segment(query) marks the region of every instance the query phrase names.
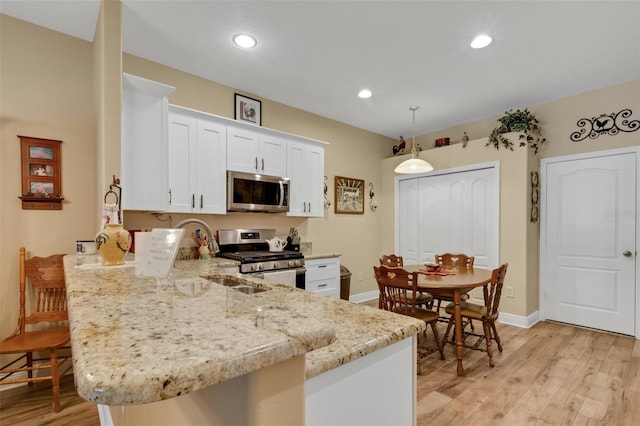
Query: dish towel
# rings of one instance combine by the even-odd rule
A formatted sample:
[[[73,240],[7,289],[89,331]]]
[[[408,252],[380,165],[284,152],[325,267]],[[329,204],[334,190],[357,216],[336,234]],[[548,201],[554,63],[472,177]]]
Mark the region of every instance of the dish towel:
[[[103,206],[103,210],[101,228],[99,229],[104,229],[107,224],[119,224],[119,210],[117,204],[111,204],[105,203]]]

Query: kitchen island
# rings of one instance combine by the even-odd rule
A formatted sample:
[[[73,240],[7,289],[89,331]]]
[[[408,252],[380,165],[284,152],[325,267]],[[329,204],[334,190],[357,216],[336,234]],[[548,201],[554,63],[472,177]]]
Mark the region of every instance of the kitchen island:
[[[315,380],[314,396],[327,385],[335,395],[335,383],[323,383],[334,373],[351,365],[366,368],[370,356],[394,357],[396,344],[401,344],[410,376],[403,378],[409,397],[403,410],[411,412],[415,399],[415,335],[425,329],[424,323],[405,317],[257,279],[235,277],[220,271],[227,265],[217,259],[208,262],[195,260],[177,262],[168,281],[135,276],[133,263],[115,267],[102,267],[94,256],[65,256],[65,266],[75,377],[79,396],[101,405],[101,418],[105,424],[135,424],[136,419],[150,419],[149,414],[155,413],[166,422],[196,423],[207,418],[207,424],[314,424],[309,414],[322,410],[326,397],[310,398],[310,384]],[[242,280],[248,285],[268,289],[254,294],[245,294],[217,283],[224,277]],[[372,391],[366,387],[360,390],[363,399]]]

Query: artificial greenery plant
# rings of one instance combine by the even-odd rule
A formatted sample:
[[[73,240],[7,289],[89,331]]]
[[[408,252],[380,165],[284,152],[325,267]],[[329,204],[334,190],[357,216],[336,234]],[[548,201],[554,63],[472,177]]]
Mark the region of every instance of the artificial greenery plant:
[[[519,146],[523,146],[527,145],[534,150],[534,154],[537,154],[540,147],[547,139],[542,137],[540,126],[539,127],[537,118],[526,108],[524,110],[518,109],[514,112],[512,109],[505,112],[505,115],[498,119],[500,125],[492,130],[489,136],[486,146],[493,145],[496,149],[500,149],[500,145],[513,151],[513,143],[502,134],[510,132],[516,132],[520,133],[519,138],[520,142]]]

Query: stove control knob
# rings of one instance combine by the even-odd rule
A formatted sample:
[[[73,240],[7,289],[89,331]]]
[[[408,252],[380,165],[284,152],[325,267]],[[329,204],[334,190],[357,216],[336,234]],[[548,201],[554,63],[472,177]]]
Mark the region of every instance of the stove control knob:
[[[291,267],[295,267],[296,265],[296,261],[294,260],[289,260],[288,262],[288,266]]]

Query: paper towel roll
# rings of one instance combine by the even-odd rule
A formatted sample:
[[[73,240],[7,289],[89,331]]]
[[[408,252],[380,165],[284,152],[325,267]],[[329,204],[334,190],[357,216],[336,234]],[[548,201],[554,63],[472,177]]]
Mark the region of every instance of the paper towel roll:
[[[135,258],[134,256],[135,261],[138,261],[144,253],[151,234],[150,232],[135,232]]]

